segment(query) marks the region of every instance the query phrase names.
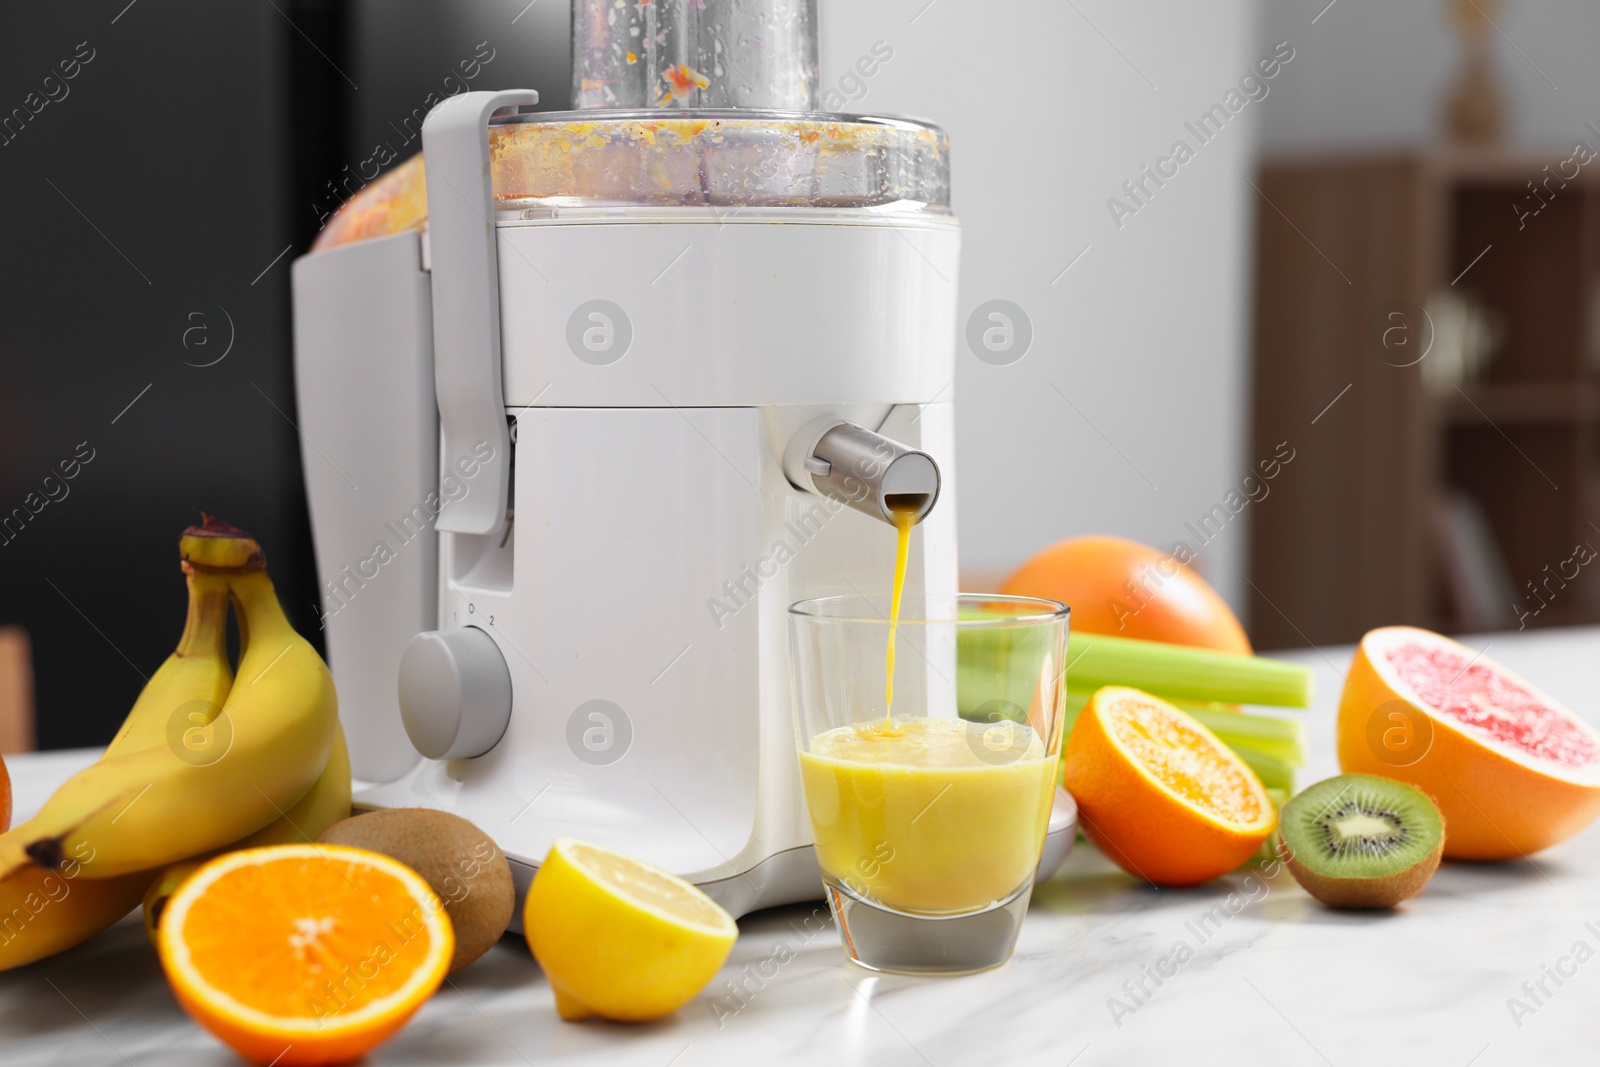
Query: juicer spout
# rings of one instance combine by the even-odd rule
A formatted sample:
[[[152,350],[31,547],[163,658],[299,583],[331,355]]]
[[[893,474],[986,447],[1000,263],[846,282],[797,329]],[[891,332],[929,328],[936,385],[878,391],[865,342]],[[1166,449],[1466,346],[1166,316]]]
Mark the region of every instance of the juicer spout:
[[[859,511],[893,525],[895,511],[912,509],[918,523],[931,511],[939,495],[941,480],[939,468],[930,455],[848,421],[827,417],[810,422],[796,434],[785,451],[784,469],[792,484],[799,488],[834,498]]]

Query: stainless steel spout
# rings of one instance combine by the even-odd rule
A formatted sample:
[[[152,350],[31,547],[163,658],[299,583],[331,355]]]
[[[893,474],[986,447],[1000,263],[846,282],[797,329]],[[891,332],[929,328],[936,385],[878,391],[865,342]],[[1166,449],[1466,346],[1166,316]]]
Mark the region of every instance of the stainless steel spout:
[[[892,524],[895,510],[905,507],[913,508],[918,523],[930,512],[938,498],[941,481],[938,465],[928,454],[844,420],[828,418],[813,421],[798,433],[787,451],[794,463],[785,465],[795,486],[837,499],[853,508]]]

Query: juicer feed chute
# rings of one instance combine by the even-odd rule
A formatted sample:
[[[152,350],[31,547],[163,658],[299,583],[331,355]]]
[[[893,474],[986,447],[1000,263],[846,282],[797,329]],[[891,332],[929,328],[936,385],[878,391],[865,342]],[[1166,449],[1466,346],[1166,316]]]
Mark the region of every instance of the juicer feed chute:
[[[575,0],[573,7],[573,100],[577,109],[667,107],[815,110],[818,83],[816,0],[655,0],[649,3],[618,3],[613,0]]]

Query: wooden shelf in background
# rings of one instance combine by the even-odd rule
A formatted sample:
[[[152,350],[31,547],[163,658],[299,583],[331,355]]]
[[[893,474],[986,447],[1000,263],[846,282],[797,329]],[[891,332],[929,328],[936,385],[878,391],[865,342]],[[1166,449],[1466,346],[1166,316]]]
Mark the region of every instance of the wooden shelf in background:
[[[1441,179],[1457,185],[1493,185],[1524,191],[1528,181],[1540,182],[1547,177],[1544,167],[1549,167],[1555,187],[1559,189],[1560,165],[1572,156],[1572,145],[1540,152],[1523,149],[1448,147],[1440,149],[1430,157]],[[1576,176],[1567,180],[1567,188],[1600,183],[1600,176],[1592,166],[1580,165]]]
[[[1594,358],[1600,335],[1600,164],[1546,195],[1536,215],[1518,215],[1526,188],[1571,155],[1571,144],[1543,150],[1429,150],[1274,160],[1263,163],[1257,183],[1252,454],[1268,454],[1276,442],[1292,441],[1299,457],[1251,515],[1251,638],[1259,648],[1350,642],[1375,626],[1405,623],[1449,631],[1481,617],[1534,608],[1525,585],[1572,555],[1575,542],[1600,544],[1600,519],[1600,388]],[[1455,292],[1491,315],[1501,342],[1487,369],[1489,379],[1437,394],[1423,381],[1420,366],[1391,366],[1376,347],[1372,331],[1399,307],[1423,307],[1440,292]],[[1449,559],[1435,518],[1450,501],[1463,499],[1482,513],[1492,545],[1484,560],[1519,600],[1504,604],[1457,604],[1463,583],[1445,580]],[[1529,628],[1600,620],[1598,565],[1527,624]]]
[[[1524,383],[1475,383],[1441,396],[1444,420],[1452,424],[1469,426],[1485,424],[1485,419],[1497,425],[1516,425],[1560,423],[1587,424],[1600,421],[1600,390],[1593,386],[1581,386],[1566,382]]]
[[[1530,614],[1523,629],[1530,630],[1564,626],[1594,625],[1600,622],[1600,608],[1582,604],[1565,604],[1557,601],[1549,604],[1535,614]],[[1530,610],[1539,606],[1531,596],[1527,598]]]

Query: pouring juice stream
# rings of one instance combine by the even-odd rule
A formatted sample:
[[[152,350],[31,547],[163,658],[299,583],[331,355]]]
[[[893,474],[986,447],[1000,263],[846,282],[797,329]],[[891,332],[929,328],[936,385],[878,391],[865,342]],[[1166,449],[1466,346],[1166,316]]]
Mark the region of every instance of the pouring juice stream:
[[[897,534],[897,552],[893,580],[890,613],[890,625],[885,658],[885,713],[884,730],[893,730],[892,710],[893,696],[893,681],[896,659],[896,640],[908,560],[911,530],[916,523],[920,509],[920,498],[913,498],[909,501],[890,498],[889,509]]]

